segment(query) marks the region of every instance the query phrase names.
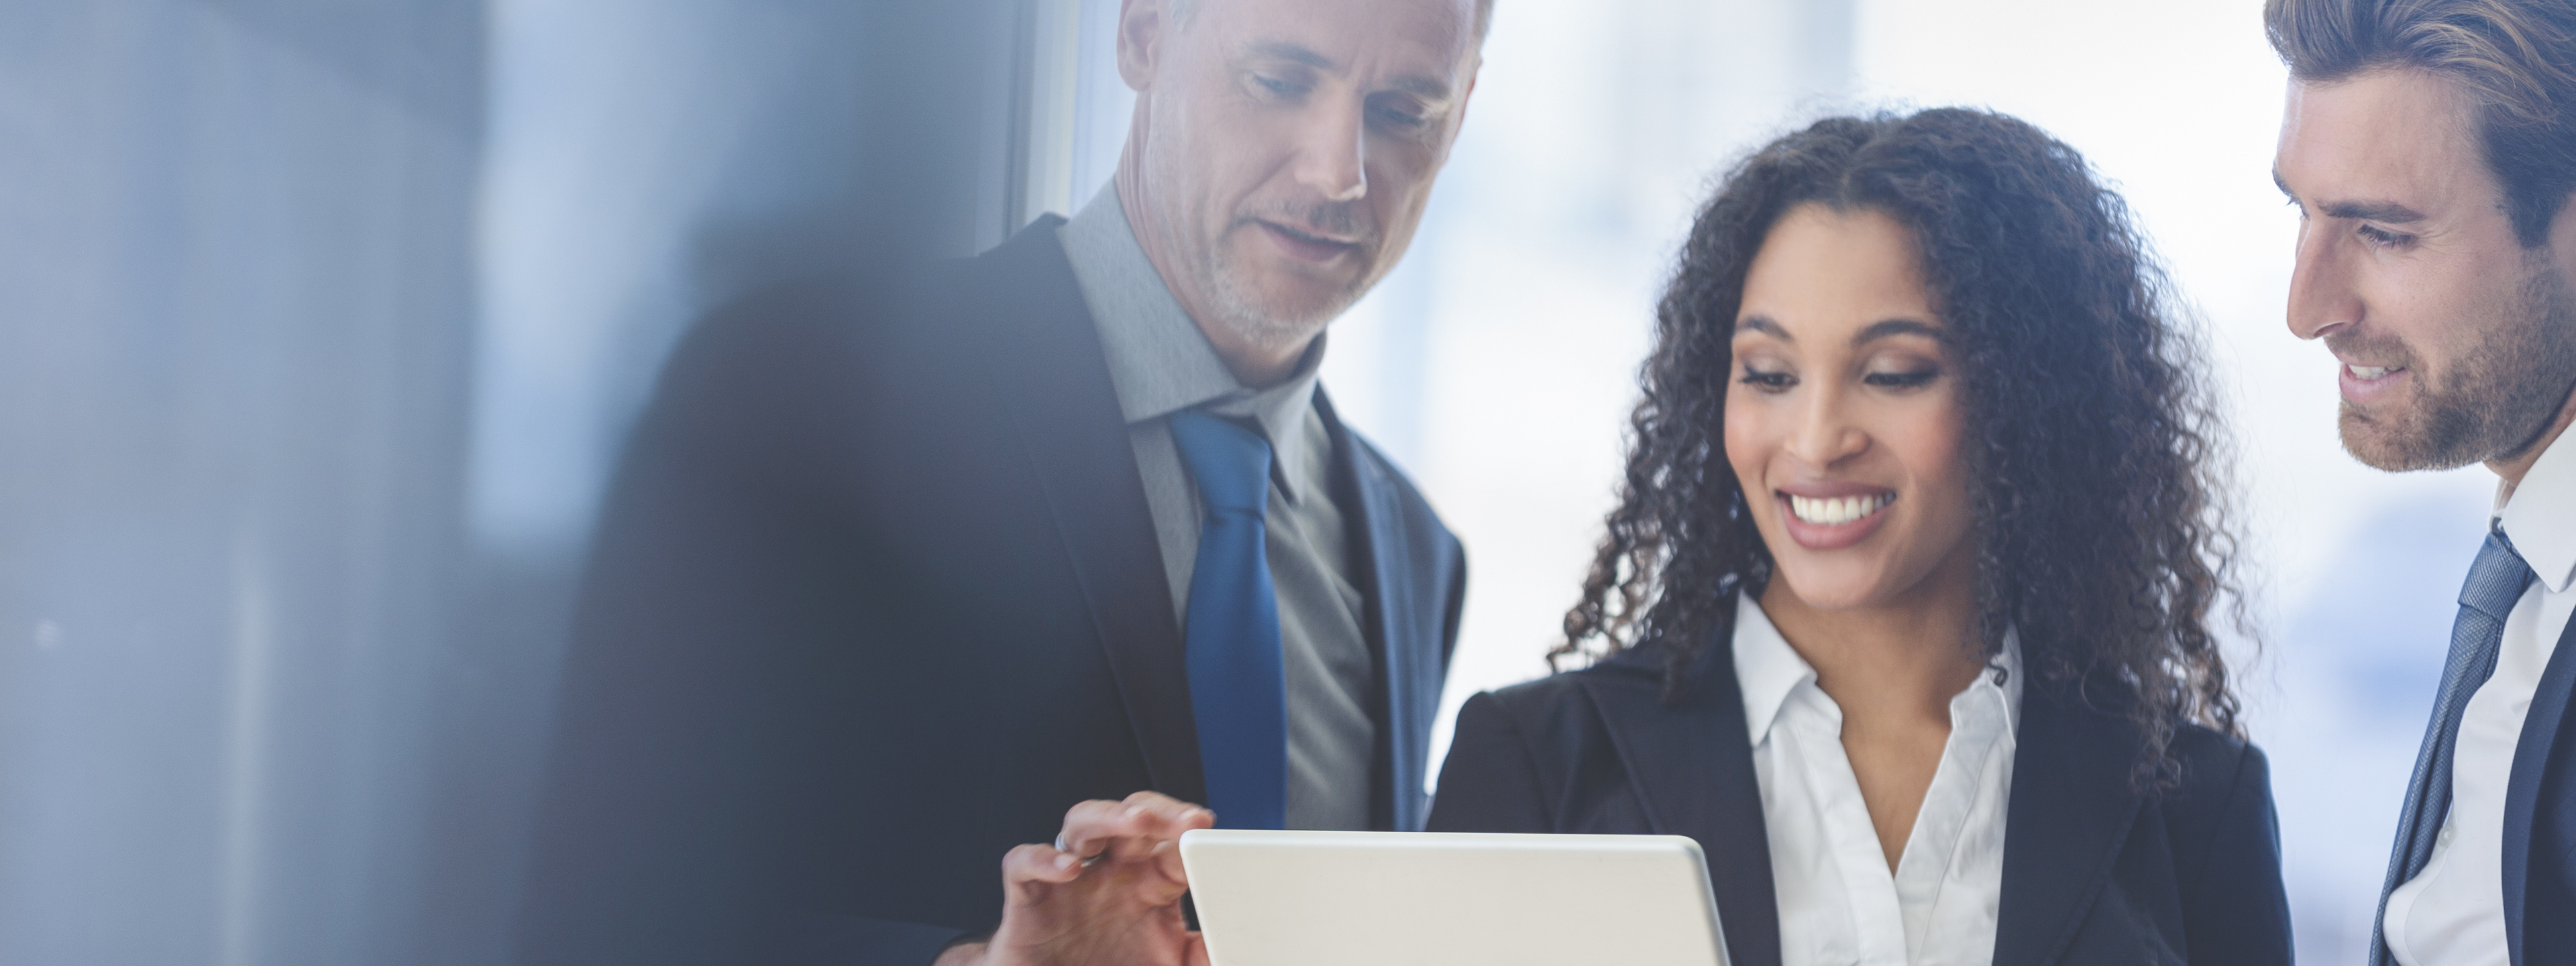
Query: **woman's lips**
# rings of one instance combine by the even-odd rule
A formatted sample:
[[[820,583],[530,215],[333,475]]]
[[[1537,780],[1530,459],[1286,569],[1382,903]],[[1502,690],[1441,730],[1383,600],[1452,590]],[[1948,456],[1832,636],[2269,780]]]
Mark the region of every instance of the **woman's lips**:
[[[2411,376],[2411,370],[2403,367],[2374,367],[2343,363],[2338,368],[2340,392],[2345,400],[2356,405],[2366,405],[2385,397]]]
[[[1893,490],[1831,497],[1810,497],[1775,491],[1775,500],[1786,530],[1793,541],[1809,550],[1831,550],[1851,546],[1868,537],[1886,520],[1886,508],[1896,499]]]
[[[1358,247],[1357,243],[1337,241],[1265,221],[1256,221],[1268,237],[1286,254],[1301,261],[1317,263],[1329,262]]]

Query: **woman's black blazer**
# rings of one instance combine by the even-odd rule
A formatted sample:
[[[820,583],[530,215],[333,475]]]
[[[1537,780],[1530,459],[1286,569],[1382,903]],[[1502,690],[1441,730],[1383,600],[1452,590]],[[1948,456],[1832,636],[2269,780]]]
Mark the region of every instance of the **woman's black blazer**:
[[[2134,790],[2131,776],[2142,742],[2125,718],[2095,711],[2026,683],[2018,728],[1994,966],[2043,966],[2116,963],[2287,964],[2293,955],[2266,760],[2258,748],[2197,726],[2185,726],[2171,744],[2182,769],[2179,787],[2150,797]],[[1432,831],[1686,835],[1698,841],[1708,861],[1732,966],[1779,966],[1782,946],[1761,800],[1730,649],[1704,648],[1681,701],[1665,700],[1662,650],[1650,644],[1581,670],[1474,696],[1462,708],[1429,823]]]

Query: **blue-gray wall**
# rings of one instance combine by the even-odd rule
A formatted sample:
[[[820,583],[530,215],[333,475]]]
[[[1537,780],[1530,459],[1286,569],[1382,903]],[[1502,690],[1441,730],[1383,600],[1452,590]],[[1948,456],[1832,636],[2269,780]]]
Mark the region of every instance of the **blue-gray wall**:
[[[839,260],[973,249],[981,194],[999,190],[1009,0],[343,0],[0,0],[0,961],[11,964],[498,963],[504,950],[544,754],[554,671],[599,489],[669,344],[698,311],[766,278]]]
[[[0,961],[12,963],[347,963],[374,960],[417,911],[430,693],[461,573],[459,503],[473,311],[471,229],[483,112],[483,11],[469,2],[288,3],[277,0],[16,0],[0,4]]]

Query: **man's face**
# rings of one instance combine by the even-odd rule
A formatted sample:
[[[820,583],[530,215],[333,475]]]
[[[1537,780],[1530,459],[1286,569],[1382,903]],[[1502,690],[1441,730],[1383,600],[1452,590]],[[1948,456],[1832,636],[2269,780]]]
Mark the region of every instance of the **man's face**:
[[[2377,70],[2332,84],[2291,83],[2275,176],[2302,216],[2287,318],[2300,338],[2322,338],[2341,365],[2341,433],[2346,449],[2367,464],[2386,470],[2440,469],[2520,455],[2551,425],[2576,379],[2576,301],[2559,254],[2576,247],[2556,242],[2572,220],[2559,217],[2550,245],[2526,250],[2516,238],[2499,185],[2482,157],[2471,99],[2446,79],[2412,70]]]
[[[1173,24],[1166,13],[1140,43],[1136,12],[1161,6],[1158,0],[1129,0],[1128,27],[1122,31],[1121,69],[1140,92],[1141,170],[1146,189],[1139,231],[1170,260],[1167,281],[1194,316],[1268,350],[1302,345],[1394,266],[1412,236],[1462,120],[1477,61],[1473,0],[1195,0],[1185,23]]]

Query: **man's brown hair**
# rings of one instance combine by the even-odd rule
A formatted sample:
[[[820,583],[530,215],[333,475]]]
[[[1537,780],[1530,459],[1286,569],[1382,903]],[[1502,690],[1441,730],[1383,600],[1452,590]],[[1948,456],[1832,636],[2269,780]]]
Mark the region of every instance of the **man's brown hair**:
[[[2524,248],[2545,246],[2553,220],[2576,187],[2576,0],[2266,0],[2265,19],[2269,40],[2300,82],[2331,83],[2377,69],[2417,69],[2451,80],[2478,104],[2473,124],[2488,164],[2502,188],[2507,213]]]

